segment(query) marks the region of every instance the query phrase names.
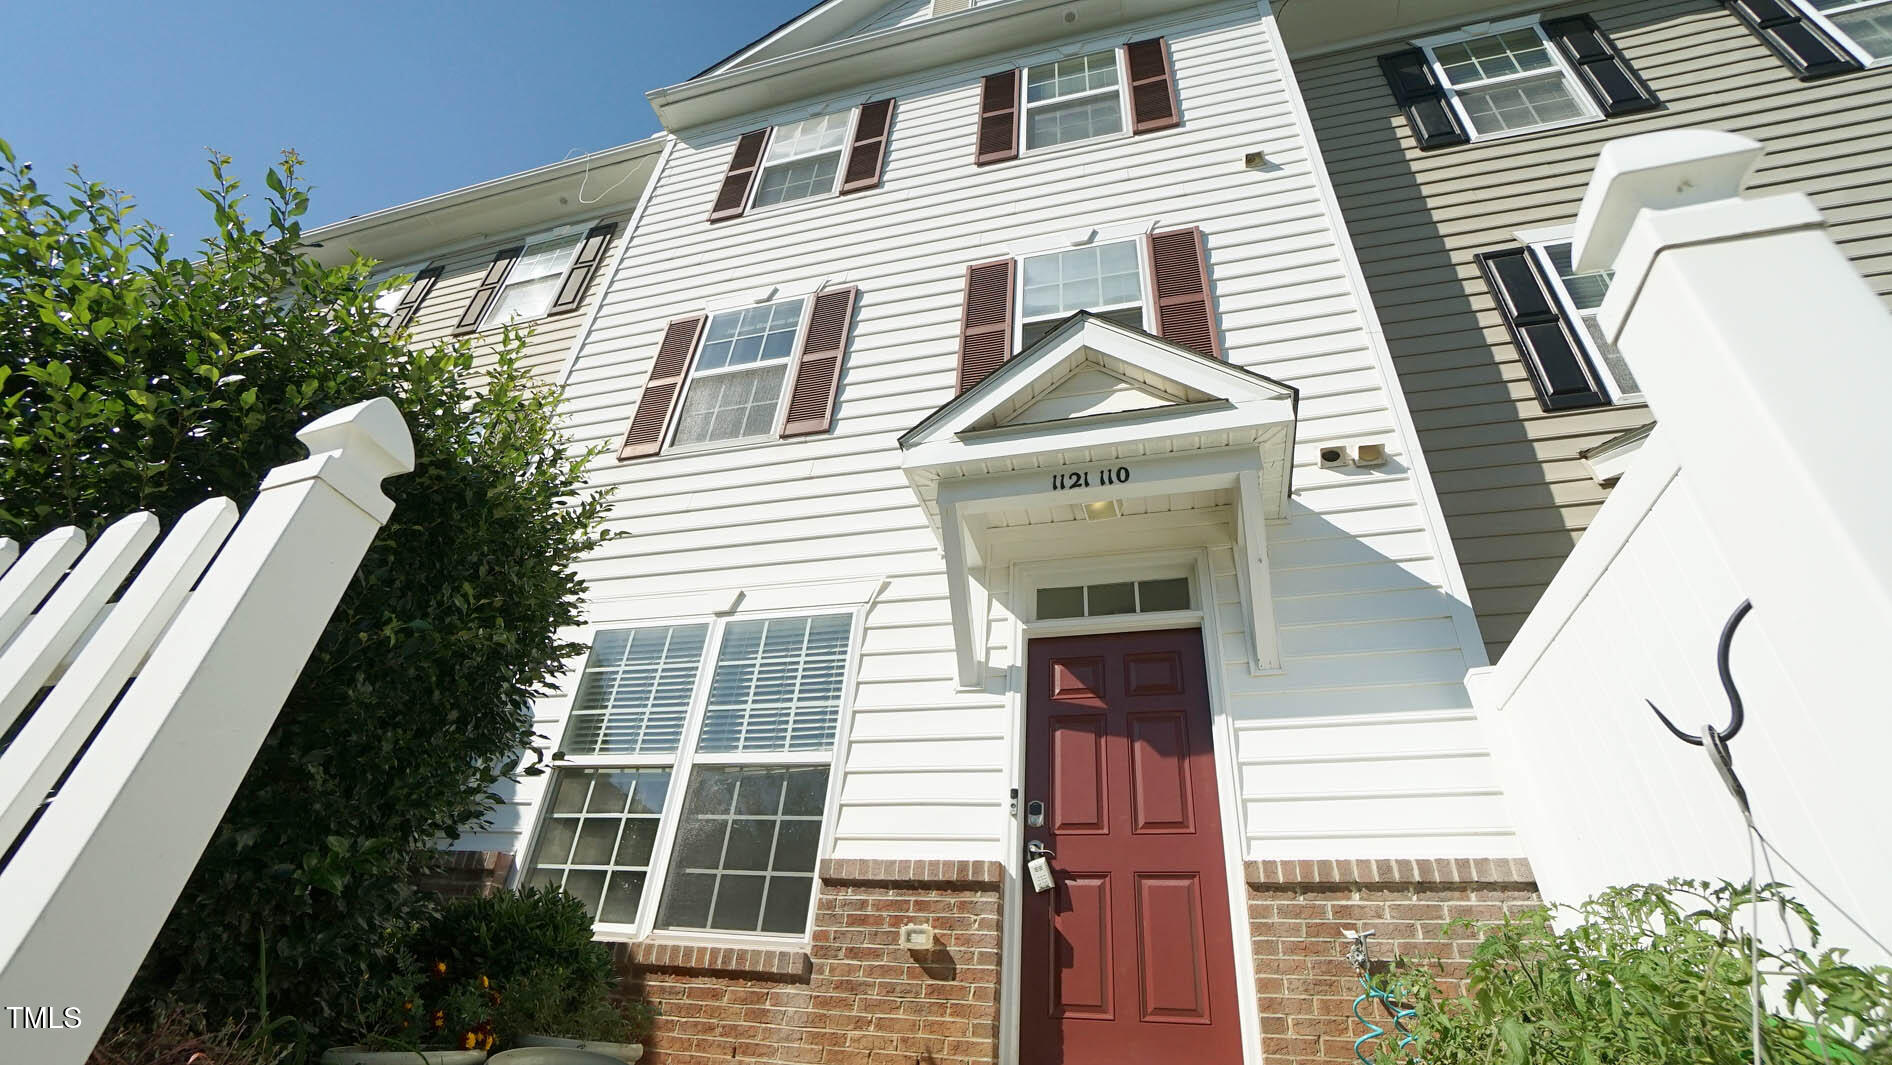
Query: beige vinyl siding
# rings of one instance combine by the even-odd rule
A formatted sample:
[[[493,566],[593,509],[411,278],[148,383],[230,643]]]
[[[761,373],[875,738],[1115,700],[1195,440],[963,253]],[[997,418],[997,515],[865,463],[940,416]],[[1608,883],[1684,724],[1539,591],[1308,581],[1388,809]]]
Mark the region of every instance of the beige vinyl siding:
[[[542,228],[505,239],[448,252],[427,262],[427,266],[443,266],[444,272],[410,323],[410,342],[420,346],[455,338],[455,328],[497,251],[518,245],[557,223],[549,223]],[[525,323],[530,332],[524,363],[545,383],[554,383],[604,284],[604,277],[624,236],[627,215],[612,215],[599,221],[617,221],[618,228],[591,279],[578,310]],[[475,333],[476,371],[489,368],[500,331],[496,328]]]
[[[1545,17],[1588,12],[1607,31],[1666,106],[1659,111],[1514,138],[1419,152],[1377,66],[1377,57],[1404,46],[1399,39],[1296,60],[1296,71],[1442,501],[1488,649],[1495,661],[1604,499],[1577,453],[1651,418],[1641,404],[1556,413],[1543,412],[1473,258],[1476,252],[1515,244],[1514,231],[1571,223],[1602,143],[1636,133],[1686,126],[1730,130],[1756,137],[1769,148],[1751,189],[1807,192],[1825,213],[1833,234],[1876,290],[1892,302],[1892,66],[1804,84],[1732,15],[1713,0],[1601,0],[1543,9]]]

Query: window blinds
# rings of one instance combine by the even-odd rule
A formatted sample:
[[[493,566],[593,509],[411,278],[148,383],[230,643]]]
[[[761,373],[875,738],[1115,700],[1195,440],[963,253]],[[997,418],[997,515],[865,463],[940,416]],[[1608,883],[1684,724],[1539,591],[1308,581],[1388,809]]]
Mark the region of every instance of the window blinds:
[[[808,751],[828,749],[834,742],[850,636],[851,615],[834,615],[735,622],[727,625],[713,675],[699,750],[705,753]]]
[[[709,626],[703,624],[600,632],[587,665],[573,711],[565,754],[574,755],[673,753],[678,749]],[[845,631],[839,654],[846,654]]]

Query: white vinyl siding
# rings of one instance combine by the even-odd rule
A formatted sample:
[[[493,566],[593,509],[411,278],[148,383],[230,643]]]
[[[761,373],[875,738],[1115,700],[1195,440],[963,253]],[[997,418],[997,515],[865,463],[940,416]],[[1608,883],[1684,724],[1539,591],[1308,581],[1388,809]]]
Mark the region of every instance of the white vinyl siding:
[[[805,300],[799,298],[771,304],[717,313],[710,318],[703,342],[692,367],[673,440],[678,447],[771,436],[776,430],[786,375],[801,325]]]
[[[1139,242],[1134,239],[1024,257],[1020,262],[1019,351],[1023,351],[1052,330],[1058,322],[1076,311],[1087,310],[1139,329],[1145,327],[1144,290]]]
[[[1044,148],[1121,133],[1125,128],[1118,50],[1112,49],[1028,67],[1025,77],[1025,150]]]
[[[834,193],[841,160],[851,122],[852,111],[842,111],[774,128],[764,158],[753,206],[760,207]]]
[[[543,316],[556,296],[563,277],[584,237],[583,229],[570,235],[554,237],[527,245],[512,265],[504,283],[482,321],[481,329],[533,320]]]
[[[1600,118],[1591,99],[1533,18],[1526,25],[1513,25],[1497,32],[1477,34],[1466,32],[1421,41],[1445,90],[1467,124],[1474,140],[1516,134]]]
[[[1892,61],[1892,0],[1801,0],[1813,18],[1829,30],[1844,44],[1848,44],[1861,62],[1870,65]]]

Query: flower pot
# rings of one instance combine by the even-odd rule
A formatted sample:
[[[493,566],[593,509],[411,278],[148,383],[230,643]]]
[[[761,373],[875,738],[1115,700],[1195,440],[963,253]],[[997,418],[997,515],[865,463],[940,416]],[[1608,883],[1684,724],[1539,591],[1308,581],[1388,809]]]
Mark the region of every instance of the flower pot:
[[[504,1051],[492,1057],[487,1065],[620,1065],[620,1058],[592,1050],[567,1047],[551,1047],[531,1046]],[[642,1047],[633,1044],[637,1051],[641,1057]],[[606,1044],[617,1046],[625,1044]]]
[[[522,1035],[516,1040],[521,1048],[558,1048],[587,1051],[607,1057],[626,1064],[638,1062],[644,1053],[644,1045],[632,1043],[619,1043],[596,1040],[585,1040],[539,1035]],[[571,1065],[586,1065],[574,1060]],[[532,1065],[522,1060],[519,1065]]]
[[[487,1059],[487,1051],[450,1049],[432,1050],[371,1050],[357,1045],[327,1049],[319,1059],[321,1065],[482,1065]]]

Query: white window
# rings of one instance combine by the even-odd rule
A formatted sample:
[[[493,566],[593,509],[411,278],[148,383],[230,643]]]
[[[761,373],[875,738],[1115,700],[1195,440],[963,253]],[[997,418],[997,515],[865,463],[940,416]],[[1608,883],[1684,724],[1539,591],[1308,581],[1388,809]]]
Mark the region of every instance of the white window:
[[[765,437],[776,431],[786,376],[802,321],[805,298],[715,313],[710,319],[701,348],[694,363],[673,438],[675,447]]]
[[[1075,312],[1083,309],[1139,329],[1145,326],[1143,285],[1139,241],[1127,240],[1023,257],[1022,266],[1019,351],[1026,349],[1050,332],[1058,322]]]
[[[1478,32],[1462,31],[1416,42],[1426,51],[1443,87],[1475,140],[1520,133],[1601,118],[1592,100],[1533,18],[1482,29]]]
[[[765,154],[753,206],[760,207],[834,193],[852,117],[852,111],[843,111],[777,127],[773,131]]]
[[[372,289],[398,277],[408,278],[404,283],[390,286],[375,295],[374,300],[376,309],[384,319],[393,315],[406,295],[411,290],[415,275],[425,268],[426,263],[417,263],[394,267],[381,267],[370,276],[367,287]]]
[[[558,232],[527,244],[513,263],[502,286],[481,322],[481,329],[537,319],[545,314],[556,296],[562,280],[584,237],[585,227],[568,227],[573,230],[567,235]]]
[[[849,661],[853,614],[830,613],[655,626],[599,633],[582,677],[525,879],[532,885],[562,886],[585,902],[601,926],[740,935],[803,936],[812,910],[814,877]]]
[[[1025,130],[1024,147],[1028,150],[1065,144],[1123,132],[1125,109],[1116,48],[1028,67],[1025,78]]]
[[[1892,60],[1892,0],[1802,0],[1810,16],[1845,46],[1849,46],[1859,61],[1869,66]]]
[[[1572,246],[1567,239],[1533,244],[1531,248],[1550,279],[1567,318],[1578,327],[1579,339],[1595,365],[1602,369],[1606,388],[1614,401],[1620,402],[1640,398],[1640,390],[1623,355],[1605,336],[1597,320],[1597,314],[1613,276],[1611,269],[1578,273],[1573,269]]]

